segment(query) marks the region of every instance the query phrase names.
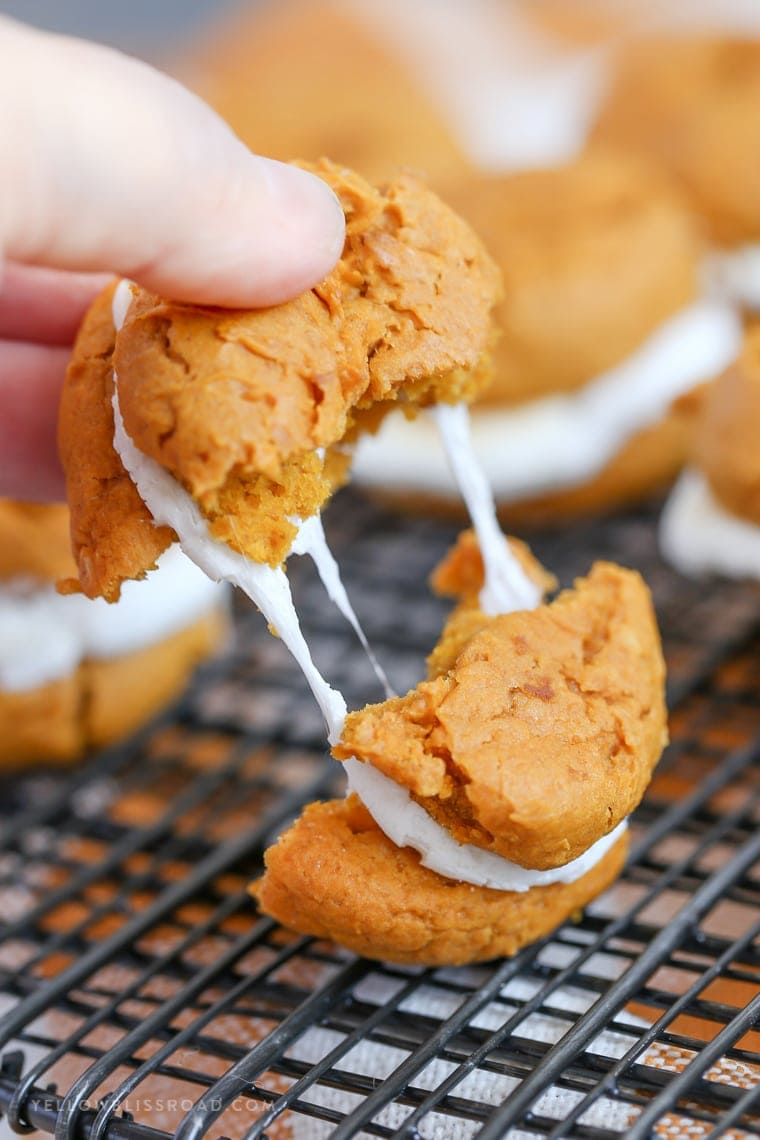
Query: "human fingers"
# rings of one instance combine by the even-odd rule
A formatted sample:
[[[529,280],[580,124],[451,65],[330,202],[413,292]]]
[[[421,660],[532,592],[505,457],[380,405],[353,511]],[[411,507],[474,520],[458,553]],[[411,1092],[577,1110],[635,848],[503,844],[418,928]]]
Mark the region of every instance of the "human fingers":
[[[65,499],[65,483],[57,452],[56,435],[58,408],[61,388],[69,355],[67,348],[0,340],[0,496],[27,501],[55,501]]]
[[[81,273],[8,263],[0,276],[0,338],[52,345],[71,346],[87,307],[109,280],[108,275]]]
[[[0,249],[17,261],[84,271],[104,270],[135,278],[148,288],[172,297],[202,303],[237,306],[269,305],[295,295],[325,276],[341,253],[344,231],[343,213],[333,193],[321,180],[297,168],[252,155],[214,112],[180,85],[149,66],[102,46],[36,31],[0,17],[0,151],[4,154],[3,197],[0,207]]]

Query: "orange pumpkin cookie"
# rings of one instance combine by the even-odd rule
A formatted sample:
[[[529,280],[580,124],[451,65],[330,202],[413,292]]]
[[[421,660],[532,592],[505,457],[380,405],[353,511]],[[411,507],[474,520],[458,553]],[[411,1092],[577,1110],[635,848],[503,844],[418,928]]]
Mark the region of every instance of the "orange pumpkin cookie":
[[[516,953],[521,947],[555,928],[606,888],[621,871],[627,848],[627,836],[622,836],[594,867],[575,882],[535,887],[524,893],[508,892],[446,879],[421,865],[418,854],[409,847],[400,848],[387,838],[355,796],[345,800],[312,804],[266,854],[267,873],[250,888],[261,909],[294,930],[335,941],[364,956],[417,965],[459,965]]]
[[[298,527],[292,519],[312,517],[346,476],[349,462],[346,446],[363,429],[374,426],[395,402],[416,406],[440,400],[470,400],[480,393],[488,380],[493,308],[500,290],[498,271],[470,227],[413,177],[405,175],[380,191],[349,171],[324,162],[315,169],[340,196],[346,214],[347,234],[344,254],[333,272],[320,284],[293,301],[269,309],[229,312],[171,303],[135,289],[123,326],[114,334],[106,296],[95,303],[76,347],[62,398],[60,434],[81,588],[88,594],[116,598],[125,578],[142,576],[173,535],[156,528],[114,449],[113,368],[118,376],[118,401],[126,433],[141,455],[158,464],[199,505],[211,536],[256,562],[277,566],[287,555]]]
[[[615,78],[594,130],[593,140],[631,149],[657,162],[675,177],[708,225],[711,235],[719,244],[728,245],[760,240],[760,172],[756,158],[760,145],[760,40],[718,36],[673,34],[631,41],[618,61]]]

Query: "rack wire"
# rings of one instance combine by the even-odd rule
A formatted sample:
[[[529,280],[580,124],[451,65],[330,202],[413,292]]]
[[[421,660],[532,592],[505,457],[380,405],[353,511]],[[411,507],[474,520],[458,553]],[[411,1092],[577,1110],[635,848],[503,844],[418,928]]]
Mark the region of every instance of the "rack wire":
[[[458,970],[398,967],[362,960],[329,943],[295,936],[256,913],[246,885],[260,872],[262,852],[305,802],[340,789],[340,771],[326,755],[319,716],[284,648],[268,635],[258,614],[240,607],[235,643],[221,660],[202,670],[181,702],[131,740],[70,773],[23,773],[0,783],[0,1105],[14,1131],[55,1134],[60,1140],[199,1140],[201,1136],[309,1140],[381,1137],[397,1140],[665,1137],[740,1138],[760,1135],[760,849],[758,767],[760,749],[760,593],[744,584],[685,582],[661,563],[656,552],[654,511],[644,511],[536,538],[535,550],[566,584],[599,556],[642,568],[653,588],[668,656],[672,743],[634,820],[632,857],[620,881],[576,919],[510,959]],[[398,690],[417,682],[446,610],[426,589],[427,574],[455,536],[452,526],[429,519],[404,520],[345,492],[331,508],[328,528],[356,609]],[[356,705],[381,697],[368,665],[306,567],[293,559],[294,590],[319,665]]]

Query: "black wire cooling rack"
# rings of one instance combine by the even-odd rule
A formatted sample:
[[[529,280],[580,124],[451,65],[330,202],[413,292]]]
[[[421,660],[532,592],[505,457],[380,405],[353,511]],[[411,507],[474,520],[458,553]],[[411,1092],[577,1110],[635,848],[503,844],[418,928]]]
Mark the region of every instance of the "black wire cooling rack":
[[[320,718],[296,670],[257,614],[241,609],[235,644],[225,658],[203,671],[181,703],[140,735],[71,774],[25,774],[0,784],[0,1107],[12,1129],[96,1140],[199,1140],[201,1136],[309,1140],[357,1136],[441,1140],[552,1137],[744,1137],[760,1135],[759,793],[760,595],[745,585],[687,583],[662,565],[656,555],[653,513],[643,512],[536,540],[536,551],[567,583],[599,556],[641,567],[654,589],[669,660],[673,740],[634,823],[631,861],[620,881],[581,916],[511,959],[459,970],[399,968],[361,960],[333,945],[294,936],[256,913],[245,886],[260,871],[262,851],[305,801],[334,792],[340,773],[325,754]],[[327,522],[355,605],[398,690],[417,682],[444,615],[444,606],[427,592],[426,576],[453,537],[452,528],[429,520],[404,521],[345,493],[332,505]],[[292,578],[319,665],[356,705],[380,697],[365,660],[307,568],[292,559]]]

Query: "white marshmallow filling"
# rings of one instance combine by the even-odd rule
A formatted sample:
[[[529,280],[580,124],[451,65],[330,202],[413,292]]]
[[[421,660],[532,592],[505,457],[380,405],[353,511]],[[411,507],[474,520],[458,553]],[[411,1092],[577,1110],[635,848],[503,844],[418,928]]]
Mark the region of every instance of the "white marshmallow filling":
[[[114,446],[157,525],[168,525],[177,534],[181,548],[212,580],[229,582],[243,590],[263,614],[272,628],[282,639],[302,670],[325,719],[330,744],[339,740],[346,714],[345,699],[326,682],[314,664],[296,613],[287,577],[283,569],[253,562],[210,536],[206,522],[194,500],[166,470],[135,447],[125,430],[118,402],[118,381],[114,373]]]
[[[577,858],[562,866],[548,870],[527,869],[496,854],[470,844],[460,844],[417,803],[412,799],[409,791],[370,765],[353,758],[344,762],[347,771],[349,791],[355,792],[383,832],[399,847],[411,847],[418,852],[422,865],[445,877],[492,889],[523,893],[534,887],[560,883],[572,883],[592,869],[606,854],[626,829],[625,821],[597,841]]]
[[[236,584],[254,603],[284,642],[303,672],[324,717],[330,743],[334,745],[340,737],[346,713],[345,698],[328,684],[314,664],[293,603],[289,582],[283,569],[254,562],[211,537],[207,524],[194,500],[168,472],[134,445],[125,429],[118,401],[118,377],[114,371],[114,447],[157,525],[168,525],[174,530],[184,551],[211,579]],[[328,547],[319,515],[303,521],[292,520],[299,528],[290,553],[310,555],[330,597],[356,631],[387,694],[392,695],[387,679],[372,653],[340,579],[339,569]],[[114,325],[117,331],[122,327],[132,300],[130,283],[122,280],[115,291],[112,306]]]
[[[703,473],[692,467],[684,471],[670,494],[660,520],[659,537],[661,551],[666,560],[685,576],[698,578],[712,574],[738,579],[747,578],[760,579],[760,527],[729,512],[717,499]]]
[[[633,435],[663,419],[674,400],[720,373],[738,355],[742,334],[741,322],[732,305],[716,300],[701,300],[665,322],[629,357],[576,392],[545,397],[510,409],[479,408],[472,415],[472,442],[488,483],[502,503],[581,485],[599,473]],[[352,473],[357,483],[397,492],[411,490],[452,498],[458,489],[437,434],[434,418],[423,412],[411,421],[394,412],[385,419],[378,433],[359,442]]]
[[[69,675],[86,659],[107,660],[142,650],[186,628],[224,602],[224,591],[211,581],[176,546],[167,549],[144,580],[125,583],[119,603],[109,604],[102,599],[93,600],[80,595],[61,596],[52,585],[44,585],[35,580],[19,578],[0,584],[0,691],[27,691]]]
[[[347,707],[343,696],[329,685],[314,664],[301,629],[284,569],[255,563],[211,537],[206,522],[194,500],[166,470],[136,447],[125,430],[118,399],[118,378],[114,372],[114,447],[157,525],[168,525],[176,532],[182,550],[212,579],[231,582],[243,589],[281,637],[299,665],[325,718],[329,743],[336,744],[342,733]],[[445,877],[502,890],[524,891],[535,885],[576,880],[602,858],[624,827],[624,823],[570,864],[548,871],[531,871],[471,845],[459,844],[410,798],[407,791],[369,766],[351,759],[345,763],[351,790],[355,789],[370,813],[392,842],[419,850],[425,866]],[[440,426],[448,448],[452,466],[462,485],[481,544],[486,578],[481,597],[490,614],[538,605],[541,591],[523,572],[499,529],[488,484],[471,450],[465,407],[438,409]],[[336,564],[326,545],[320,519],[302,522],[290,553],[310,553],[331,597],[342,607],[348,604]],[[114,297],[114,324],[120,328],[129,306],[128,282],[121,282]],[[410,825],[393,822],[397,815]]]

